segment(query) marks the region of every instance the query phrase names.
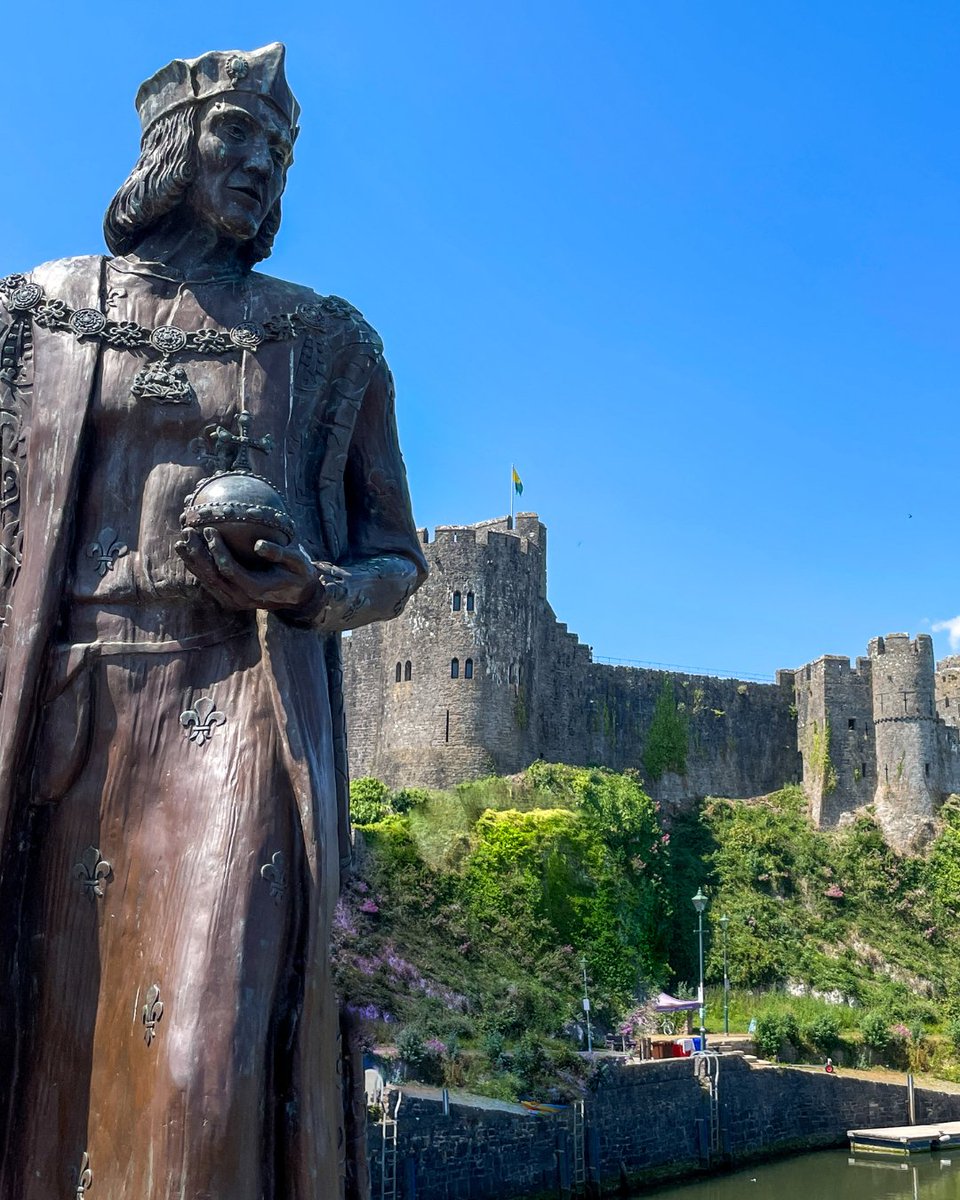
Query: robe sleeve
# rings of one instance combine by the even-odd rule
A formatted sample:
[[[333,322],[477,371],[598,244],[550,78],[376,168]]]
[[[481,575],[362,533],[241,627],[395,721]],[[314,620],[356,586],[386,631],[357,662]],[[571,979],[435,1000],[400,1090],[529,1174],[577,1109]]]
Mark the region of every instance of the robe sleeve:
[[[325,632],[342,631],[400,615],[409,597],[427,577],[427,565],[413,520],[404,464],[399,445],[395,415],[395,390],[392,376],[383,358],[378,358],[362,397],[349,446],[344,476],[347,542],[344,554],[336,564],[317,564],[321,582],[325,585],[315,613],[304,612],[296,623],[309,624]]]
[[[11,310],[5,302],[4,289],[0,289],[0,695],[3,689],[7,645],[10,635],[9,623],[11,593],[19,571],[22,551],[21,496],[25,466],[24,458],[25,436],[25,402],[30,390],[30,325],[23,315]]]

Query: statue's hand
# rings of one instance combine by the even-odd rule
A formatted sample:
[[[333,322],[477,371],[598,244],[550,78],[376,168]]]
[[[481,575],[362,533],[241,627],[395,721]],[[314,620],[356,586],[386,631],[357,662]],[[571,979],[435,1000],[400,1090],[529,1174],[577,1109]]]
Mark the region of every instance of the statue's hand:
[[[225,607],[234,610],[264,609],[278,611],[316,610],[321,607],[325,587],[314,564],[300,545],[284,546],[261,539],[255,543],[255,553],[264,559],[265,568],[252,571],[238,562],[214,527],[208,527],[201,532],[195,529],[185,530],[182,540],[174,544],[176,550],[198,582]]]

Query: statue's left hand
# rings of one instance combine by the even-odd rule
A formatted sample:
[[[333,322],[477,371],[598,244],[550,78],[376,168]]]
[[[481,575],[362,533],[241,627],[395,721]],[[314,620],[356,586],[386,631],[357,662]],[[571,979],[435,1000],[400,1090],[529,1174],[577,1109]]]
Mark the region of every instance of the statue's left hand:
[[[324,588],[315,565],[299,544],[286,547],[264,539],[256,542],[254,550],[265,562],[264,569],[250,570],[238,561],[215,529],[207,527],[202,532],[192,529],[184,531],[183,538],[175,544],[175,549],[202,586],[226,608],[237,610],[267,609],[296,611],[316,606],[318,595]]]

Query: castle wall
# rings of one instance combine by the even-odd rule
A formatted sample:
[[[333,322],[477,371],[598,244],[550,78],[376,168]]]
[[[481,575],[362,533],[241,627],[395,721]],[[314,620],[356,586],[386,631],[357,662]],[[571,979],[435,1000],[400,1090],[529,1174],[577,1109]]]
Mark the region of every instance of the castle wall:
[[[491,772],[514,773],[537,758],[644,772],[643,753],[657,701],[668,679],[688,730],[687,771],[645,780],[655,798],[678,803],[709,794],[744,796],[766,793],[799,778],[791,673],[773,685],[594,663],[590,649],[557,620],[546,598],[546,531],[534,514],[520,514],[512,531],[505,518],[472,526],[441,526],[425,547],[432,574],[398,620],[357,630],[345,643],[345,685],[353,776],[374,774],[392,786],[413,785],[444,787]],[[467,658],[473,662],[473,680],[463,676]],[[459,678],[451,678],[451,659],[459,660]],[[467,611],[467,595],[473,595],[473,612]]]
[[[593,663],[584,654],[576,670],[574,687],[568,687],[566,675],[557,671],[541,695],[539,740],[544,758],[582,765],[602,764],[616,770],[639,770],[651,795],[667,803],[682,803],[705,795],[752,796],[769,792],[799,779],[800,763],[796,748],[792,676],[787,672],[778,684],[747,683],[737,680]],[[681,774],[667,771],[659,779],[651,778],[643,761],[657,702],[667,684],[687,732],[686,770]]]
[[[857,809],[873,803],[889,842],[905,850],[927,839],[943,796],[960,789],[960,655],[934,666],[931,638],[894,634],[871,641],[868,656],[856,659],[826,655],[767,684],[595,663],[590,648],[558,621],[547,599],[546,530],[533,513],[466,526],[438,526],[433,543],[421,531],[431,575],[399,619],[362,628],[344,640],[345,689],[352,775],[375,775],[391,786],[448,787],[489,773],[514,774],[536,759],[637,770],[655,799],[680,805],[710,794],[743,798],[764,794],[802,778],[815,825],[834,828]],[[644,761],[658,700],[668,684],[686,732],[686,770],[652,778]]]

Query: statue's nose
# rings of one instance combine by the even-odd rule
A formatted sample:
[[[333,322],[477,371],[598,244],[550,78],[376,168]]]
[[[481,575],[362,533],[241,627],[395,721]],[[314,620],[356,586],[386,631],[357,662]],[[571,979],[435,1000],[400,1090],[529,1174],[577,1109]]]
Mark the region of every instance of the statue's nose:
[[[269,179],[273,170],[273,162],[269,147],[263,142],[250,150],[247,161],[248,169],[264,179]]]

